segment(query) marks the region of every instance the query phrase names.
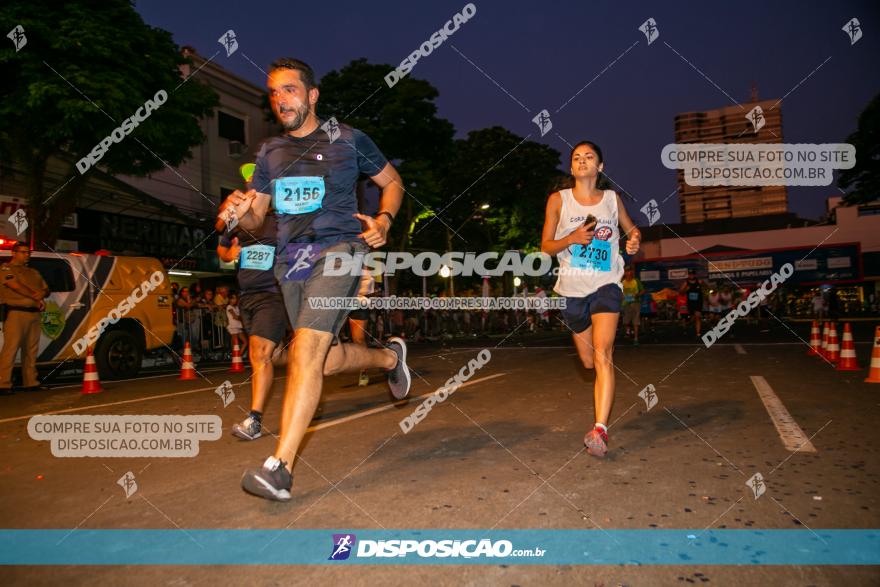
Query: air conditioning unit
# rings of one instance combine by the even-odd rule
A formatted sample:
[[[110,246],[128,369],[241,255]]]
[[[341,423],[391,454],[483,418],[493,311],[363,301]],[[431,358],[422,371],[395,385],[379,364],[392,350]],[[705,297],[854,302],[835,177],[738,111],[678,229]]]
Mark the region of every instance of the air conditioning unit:
[[[228,156],[234,158],[238,158],[243,155],[246,149],[246,145],[239,141],[230,140],[228,144]]]

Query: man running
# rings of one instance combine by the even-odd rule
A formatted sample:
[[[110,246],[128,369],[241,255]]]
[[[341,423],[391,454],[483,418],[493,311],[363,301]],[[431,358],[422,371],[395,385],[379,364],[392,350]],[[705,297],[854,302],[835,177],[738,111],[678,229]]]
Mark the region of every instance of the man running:
[[[558,256],[560,268],[554,291],[566,298],[566,307],[562,312],[564,323],[572,332],[578,354],[585,368],[597,370],[594,391],[595,425],[585,436],[584,443],[590,455],[601,457],[607,452],[608,434],[607,424],[614,396],[615,378],[612,356],[614,341],[622,300],[621,278],[624,262],[619,250],[620,227],[627,234],[626,253],[633,256],[638,252],[641,235],[630,218],[618,195],[612,190],[597,189],[597,185],[603,166],[602,150],[594,143],[584,140],[575,146],[571,154],[571,173],[575,180],[575,187],[555,192],[548,197],[541,246],[542,253]]]
[[[244,330],[248,337],[249,359],[253,372],[251,410],[243,422],[232,425],[232,434],[244,440],[254,440],[262,436],[262,422],[266,403],[274,379],[273,354],[285,335],[288,319],[282,296],[273,270],[276,245],[277,224],[274,213],[270,211],[266,216],[261,227],[253,232],[236,227],[228,234],[224,233],[219,240],[217,251],[219,258],[225,262],[239,261],[237,280],[240,296],[239,309]],[[243,178],[250,186],[252,170]],[[244,176],[247,166],[242,166]]]
[[[406,364],[406,347],[404,341],[392,337],[386,349],[370,349],[354,344],[332,344],[348,313],[345,309],[321,309],[310,304],[330,297],[352,297],[357,290],[361,273],[329,276],[324,274],[324,261],[329,252],[354,256],[385,244],[389,228],[402,201],[403,191],[400,176],[365,133],[331,120],[321,126],[315,112],[319,94],[311,67],[296,59],[282,59],[272,64],[267,81],[271,108],[286,132],[265,142],[258,153],[251,191],[232,193],[228,199],[245,231],[260,228],[270,207],[277,216],[277,243],[275,268],[294,335],[293,351],[289,355],[280,438],[273,456],[267,458],[261,469],[247,471],[242,478],[242,489],[257,496],[282,501],[289,500],[294,459],[320,399],[324,375],[373,368],[386,368],[392,394],[399,399],[408,395],[411,380]],[[355,188],[359,174],[366,173],[381,190],[380,211],[375,218],[359,214]]]

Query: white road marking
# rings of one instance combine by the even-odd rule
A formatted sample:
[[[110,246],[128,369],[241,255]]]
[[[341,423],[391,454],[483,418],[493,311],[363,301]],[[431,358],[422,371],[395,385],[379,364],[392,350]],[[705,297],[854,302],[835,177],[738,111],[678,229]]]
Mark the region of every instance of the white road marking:
[[[435,392],[431,392],[397,401],[387,405],[381,406],[315,425],[308,428],[306,432],[312,432],[347,422],[377,413],[389,410],[407,401],[412,401],[426,398]],[[460,385],[458,389],[471,385],[506,375],[508,373],[498,373],[492,375],[468,381]]]
[[[185,391],[107,403],[52,411],[9,418],[0,420],[0,424],[22,420],[26,420],[38,415],[51,415],[99,409],[101,408],[134,403],[202,392],[217,389],[213,386]],[[425,398],[435,392],[431,392],[409,398],[333,420],[310,427],[307,431],[315,431],[390,409],[404,402]],[[463,383],[459,388],[506,375],[508,373],[498,373]],[[249,380],[244,382],[232,384],[234,386],[249,384]],[[286,375],[281,375],[272,379],[275,380],[286,377]]]
[[[34,416],[41,415],[50,415],[82,411],[91,410],[118,405],[134,403],[151,400],[190,394],[202,392],[210,390],[215,390],[217,386],[208,387],[185,391],[133,399],[107,403],[57,410],[22,416],[8,418],[0,420],[0,423],[4,423],[21,420],[29,419]],[[250,381],[232,384],[233,387],[248,384],[249,386]],[[281,375],[273,379],[279,379],[287,375]]]
[[[761,376],[749,376],[771,418],[786,449],[790,451],[817,452],[815,447],[787,410],[766,380]]]
[[[737,353],[743,355],[747,354],[745,350],[741,344],[734,344],[734,348]]]
[[[705,347],[704,343],[664,343],[660,345],[644,344],[638,347],[621,344],[617,345],[616,349],[624,350],[629,349],[641,351],[665,347]],[[562,350],[570,350],[574,348],[572,344],[563,346],[534,346],[512,347],[490,347],[493,353],[497,351]],[[727,343],[717,342],[712,345],[719,347],[736,346],[748,347],[753,346],[804,346],[804,342],[797,342]],[[414,358],[423,359],[447,356],[460,353],[478,351],[488,347],[454,347],[443,353],[426,355],[413,355]],[[872,345],[874,339],[866,341],[855,341],[855,344]],[[577,352],[565,356],[575,356]]]
[[[103,385],[120,383],[167,377],[172,376],[178,376],[180,372],[179,369],[162,374],[125,379],[109,380],[101,382]],[[68,388],[81,387],[81,383],[77,383],[75,384],[56,386],[51,386],[51,390],[60,389],[64,389]],[[226,370],[229,368],[227,367],[217,367],[213,368],[200,370],[199,372],[204,373]]]

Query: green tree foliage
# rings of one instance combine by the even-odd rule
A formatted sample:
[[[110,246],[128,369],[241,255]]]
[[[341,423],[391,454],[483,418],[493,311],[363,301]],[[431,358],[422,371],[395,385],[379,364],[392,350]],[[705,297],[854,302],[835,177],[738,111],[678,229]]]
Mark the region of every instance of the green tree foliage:
[[[423,232],[453,230],[460,236],[452,235],[453,246],[460,248],[465,240],[469,250],[487,249],[500,251],[509,249],[532,250],[539,246],[546,199],[557,183],[559,176],[559,152],[543,144],[523,139],[500,126],[469,132],[467,139],[455,141],[452,163],[444,180],[446,198],[437,211],[439,218],[426,224]],[[481,208],[488,203],[488,209]],[[441,224],[442,219],[448,226]]]
[[[17,24],[23,27],[28,43],[17,52],[10,41],[0,47],[0,153],[4,159],[13,158],[26,175],[30,226],[36,229],[36,244],[53,245],[63,218],[75,209],[77,199],[94,168],[81,175],[74,163],[90,153],[95,146],[161,90],[166,90],[169,99],[122,141],[111,145],[98,165],[111,174],[144,175],[161,169],[167,165],[174,167],[191,157],[191,148],[204,140],[198,119],[211,114],[218,102],[216,93],[193,78],[185,82],[179,67],[186,62],[168,32],[146,25],[128,0],[77,0],[61,4],[47,0],[11,0],[0,6],[0,20],[7,31]],[[70,182],[52,196],[59,186],[45,185],[44,176],[51,157],[68,162]]]
[[[851,169],[841,171],[838,178],[838,186],[843,190],[852,189],[844,198],[845,203],[851,205],[876,201],[880,195],[880,94],[877,94],[868,104],[859,117],[857,130],[847,138],[847,142],[855,146],[856,152],[856,165]]]
[[[442,199],[443,177],[452,152],[454,128],[450,122],[437,116],[436,99],[439,93],[429,82],[408,76],[399,81],[393,88],[389,88],[383,78],[394,66],[367,63],[364,58],[352,62],[338,71],[330,71],[320,81],[321,94],[318,104],[318,115],[323,120],[333,117],[365,132],[373,139],[388,159],[393,162],[401,174],[407,194],[403,207],[392,230],[392,243],[402,249],[408,248],[409,240],[409,227],[416,218],[427,215]]]

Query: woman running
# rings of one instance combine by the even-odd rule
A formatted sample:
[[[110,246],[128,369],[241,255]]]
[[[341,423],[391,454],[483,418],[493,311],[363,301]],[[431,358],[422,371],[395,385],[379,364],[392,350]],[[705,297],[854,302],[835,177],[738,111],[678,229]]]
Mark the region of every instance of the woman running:
[[[542,238],[542,253],[557,255],[560,264],[558,278],[553,291],[566,298],[567,307],[562,312],[563,320],[571,331],[579,357],[587,369],[596,368],[594,391],[595,425],[585,436],[584,443],[591,455],[601,457],[606,454],[608,439],[608,420],[614,396],[615,378],[612,356],[614,341],[622,300],[621,278],[623,274],[624,262],[619,250],[620,227],[628,237],[625,250],[631,256],[638,252],[641,236],[615,191],[597,188],[603,167],[602,150],[591,141],[581,141],[571,152],[571,173],[575,181],[575,187],[552,193],[548,200]]]

